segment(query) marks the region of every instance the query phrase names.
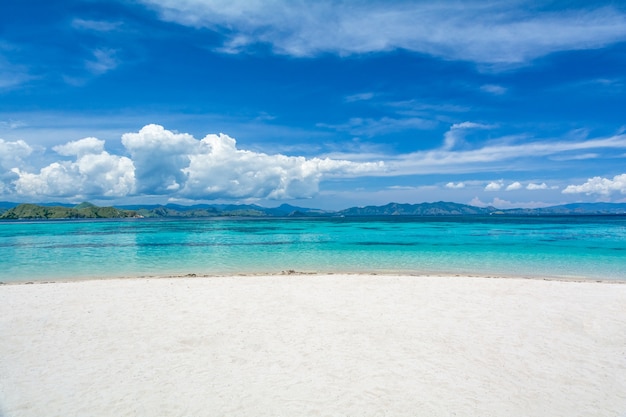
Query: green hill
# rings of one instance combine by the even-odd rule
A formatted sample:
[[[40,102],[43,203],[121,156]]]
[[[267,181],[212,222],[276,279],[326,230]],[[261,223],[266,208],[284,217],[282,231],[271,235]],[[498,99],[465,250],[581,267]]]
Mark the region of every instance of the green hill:
[[[119,218],[136,217],[135,211],[122,210],[112,207],[99,207],[89,203],[83,203],[75,207],[51,206],[41,206],[33,204],[21,204],[13,208],[9,209],[0,215],[0,219],[11,220],[26,219],[70,219],[93,218]]]

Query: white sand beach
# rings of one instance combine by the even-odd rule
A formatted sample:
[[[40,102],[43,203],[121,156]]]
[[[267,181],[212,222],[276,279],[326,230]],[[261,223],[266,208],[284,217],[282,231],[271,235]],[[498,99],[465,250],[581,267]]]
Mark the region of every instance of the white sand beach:
[[[626,417],[626,285],[619,283],[464,277],[341,275],[298,275],[185,278],[125,279],[0,286],[0,413],[3,417],[82,416],[540,416],[595,416]]]

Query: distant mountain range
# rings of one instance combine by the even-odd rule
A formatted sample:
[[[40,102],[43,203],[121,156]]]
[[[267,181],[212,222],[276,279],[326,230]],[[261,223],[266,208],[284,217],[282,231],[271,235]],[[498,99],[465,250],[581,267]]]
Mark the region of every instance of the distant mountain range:
[[[352,207],[344,210],[332,211],[299,207],[286,204],[273,208],[269,208],[256,205],[245,205],[205,204],[188,206],[171,204],[163,205],[130,205],[114,207],[99,207],[87,202],[74,206],[60,203],[46,204],[22,204],[6,202],[0,202],[0,220],[35,219],[78,219],[101,218],[172,218],[229,217],[343,217],[386,216],[483,216],[487,215],[516,216],[583,215],[626,215],[626,203],[579,203],[532,209],[519,208],[502,210],[494,207],[478,207],[469,205],[447,202],[408,204],[391,203],[381,206]]]

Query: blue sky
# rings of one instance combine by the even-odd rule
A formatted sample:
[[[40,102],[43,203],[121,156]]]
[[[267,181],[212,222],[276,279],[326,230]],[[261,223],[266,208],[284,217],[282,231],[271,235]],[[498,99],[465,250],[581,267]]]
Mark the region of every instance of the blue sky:
[[[151,203],[240,202],[273,206],[284,203],[333,209],[391,202],[414,203],[440,200],[500,207],[535,207],[573,202],[626,202],[626,3],[615,1],[576,2],[480,1],[306,1],[138,0],[130,1],[66,0],[59,2],[26,0],[0,5],[0,200],[42,202]]]

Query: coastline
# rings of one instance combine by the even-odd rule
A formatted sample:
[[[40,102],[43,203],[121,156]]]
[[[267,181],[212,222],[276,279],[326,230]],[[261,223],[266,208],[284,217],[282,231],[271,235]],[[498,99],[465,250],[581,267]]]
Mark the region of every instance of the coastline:
[[[505,277],[386,274],[314,274],[285,271],[281,274],[119,278],[115,279],[56,281],[51,285],[0,285],[0,390],[0,415],[7,417],[79,415],[107,416],[112,415],[236,415],[240,416],[301,415],[483,415],[620,416],[626,413],[626,288],[623,281],[582,280]]]
[[[311,271],[283,270],[276,272],[262,272],[254,273],[250,272],[226,273],[210,273],[150,274],[111,276],[78,276],[70,278],[56,278],[29,280],[7,281],[0,281],[0,286],[47,284],[68,283],[92,281],[133,280],[190,279],[208,279],[242,277],[287,277],[308,276],[312,277],[341,276],[399,277],[432,278],[473,278],[496,279],[528,280],[589,283],[626,284],[626,278],[611,278],[605,279],[594,277],[546,275],[487,274],[478,272],[459,273],[455,272],[419,272],[397,271],[379,271],[371,272],[338,270],[334,271]]]

